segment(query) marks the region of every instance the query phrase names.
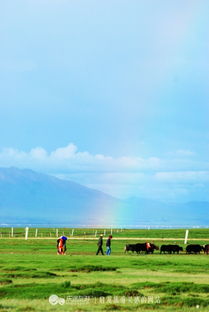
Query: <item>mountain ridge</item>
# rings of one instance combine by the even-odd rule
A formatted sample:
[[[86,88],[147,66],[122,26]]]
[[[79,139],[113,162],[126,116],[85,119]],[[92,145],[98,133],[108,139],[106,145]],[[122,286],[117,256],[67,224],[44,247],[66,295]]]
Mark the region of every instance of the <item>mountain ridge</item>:
[[[61,179],[53,176],[37,172],[30,169],[19,169],[14,166],[9,168],[0,168],[0,217],[1,223],[14,223],[14,221],[28,223],[58,223],[95,225],[97,224],[114,225],[138,225],[142,224],[153,225],[194,225],[207,226],[209,223],[209,202],[205,201],[193,201],[185,203],[167,203],[154,200],[135,197],[124,200],[119,199],[98,190],[92,189],[75,182]]]

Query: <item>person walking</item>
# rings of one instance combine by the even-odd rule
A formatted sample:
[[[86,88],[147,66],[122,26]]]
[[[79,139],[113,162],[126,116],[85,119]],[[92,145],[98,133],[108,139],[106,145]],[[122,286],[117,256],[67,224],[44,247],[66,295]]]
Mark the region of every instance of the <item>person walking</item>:
[[[106,255],[110,255],[111,253],[111,243],[112,235],[110,235],[107,240],[106,243]]]
[[[103,255],[104,255],[103,248],[102,249],[103,241],[103,236],[101,233],[97,244],[98,248],[97,253],[96,251],[96,255],[98,255],[100,251],[102,254]]]

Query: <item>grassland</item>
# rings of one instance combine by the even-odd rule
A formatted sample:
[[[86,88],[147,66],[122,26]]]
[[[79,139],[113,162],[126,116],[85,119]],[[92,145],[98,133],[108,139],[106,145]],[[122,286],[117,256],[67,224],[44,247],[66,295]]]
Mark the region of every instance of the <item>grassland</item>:
[[[151,311],[209,311],[209,256],[203,254],[197,255],[188,255],[184,253],[177,255],[160,255],[158,251],[153,255],[137,254],[124,254],[123,250],[128,238],[133,238],[128,243],[137,242],[136,237],[148,237],[147,230],[125,230],[112,233],[118,238],[112,241],[112,256],[96,256],[96,241],[88,238],[78,240],[68,239],[68,251],[66,256],[56,256],[56,239],[31,239],[27,240],[12,238],[1,238],[0,255],[0,311],[32,311],[36,312],[49,311]],[[178,230],[153,230],[150,236],[158,239],[155,243],[160,246],[166,239],[181,238],[185,235],[183,230],[180,236]],[[196,238],[198,243],[205,244],[205,239],[209,237],[208,229],[202,230],[196,229],[191,237]],[[64,305],[61,299],[55,306],[49,303],[50,295],[55,295],[66,300]],[[184,247],[182,239],[177,242]],[[168,241],[175,243],[176,239]]]

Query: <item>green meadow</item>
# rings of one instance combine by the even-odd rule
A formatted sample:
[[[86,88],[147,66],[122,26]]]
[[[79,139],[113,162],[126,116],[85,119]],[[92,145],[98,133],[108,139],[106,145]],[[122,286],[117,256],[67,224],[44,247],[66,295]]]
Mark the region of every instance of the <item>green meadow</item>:
[[[28,240],[2,237],[0,248],[0,311],[78,311],[154,311],[209,311],[209,255],[187,255],[184,250],[180,255],[161,254],[157,250],[153,255],[139,254],[124,254],[124,247],[126,243],[135,243],[138,237],[145,238],[156,238],[155,244],[159,246],[166,243],[177,243],[185,249],[183,239],[185,230],[120,230],[113,232],[112,249],[111,256],[96,255],[96,239],[87,238],[87,229],[75,230],[80,239],[70,238],[67,242],[67,255],[61,256],[56,254],[56,238],[43,238],[53,231],[46,228],[41,239],[30,238]],[[189,234],[189,243],[194,243],[191,239],[196,239],[195,243],[208,244],[209,229],[192,229]],[[64,231],[67,236],[67,229],[61,229],[60,234]],[[94,237],[93,230],[91,230],[92,238]],[[2,234],[6,229],[1,229]]]

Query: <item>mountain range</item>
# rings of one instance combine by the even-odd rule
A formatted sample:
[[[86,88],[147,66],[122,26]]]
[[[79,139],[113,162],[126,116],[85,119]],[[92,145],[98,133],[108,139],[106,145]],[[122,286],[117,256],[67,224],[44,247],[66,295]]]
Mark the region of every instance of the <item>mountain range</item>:
[[[57,178],[53,176],[40,173],[27,169],[12,168],[0,168],[0,224],[42,224],[53,225],[84,226],[121,226],[125,227],[156,226],[182,227],[185,226],[209,226],[209,202],[205,201],[190,202],[184,203],[165,203],[158,201],[134,197],[124,200],[118,199],[111,196],[100,191],[92,189],[74,182]]]

